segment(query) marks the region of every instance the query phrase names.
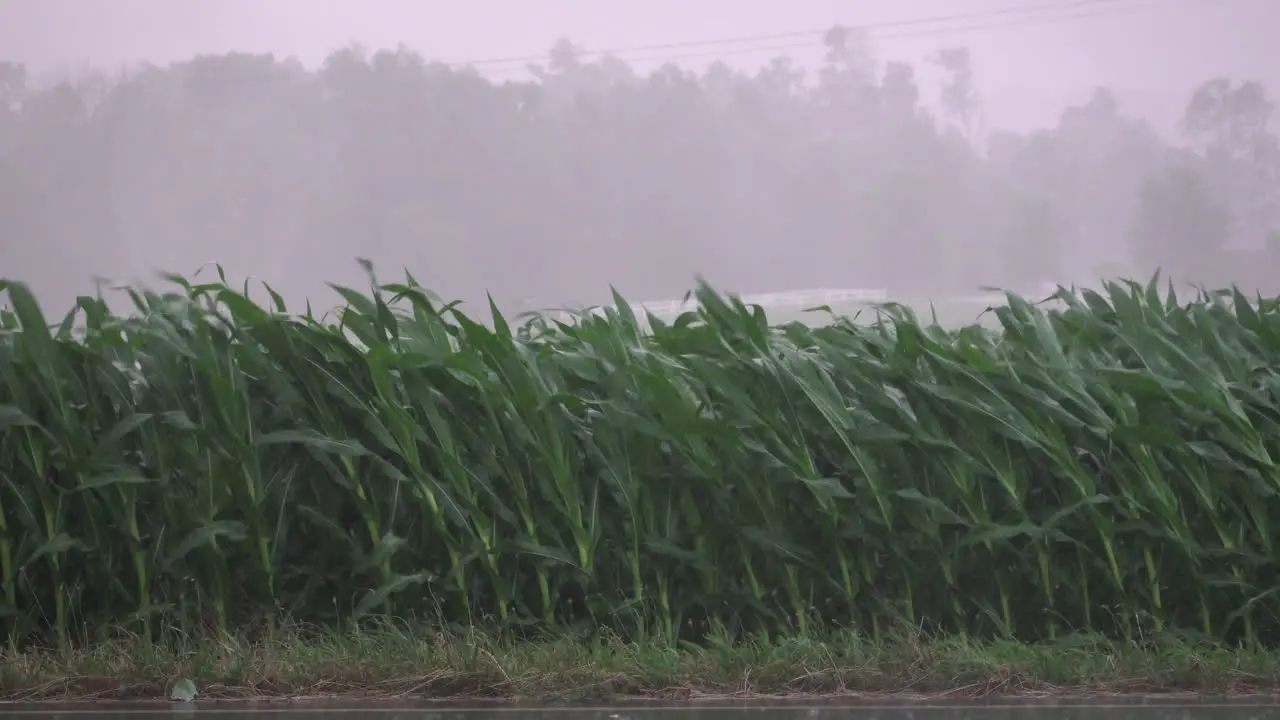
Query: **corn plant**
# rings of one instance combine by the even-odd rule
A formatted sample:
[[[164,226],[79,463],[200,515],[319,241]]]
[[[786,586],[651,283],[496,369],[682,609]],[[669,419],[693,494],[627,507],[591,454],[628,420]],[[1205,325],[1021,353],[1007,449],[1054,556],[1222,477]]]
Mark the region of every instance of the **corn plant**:
[[[4,282],[12,309],[0,314],[0,625],[12,645],[123,628],[149,635],[165,624],[227,631],[282,615],[325,624],[379,614],[524,628],[608,627],[696,638],[715,626],[739,632],[808,633],[818,625],[855,627],[873,637],[902,621],[949,632],[1035,640],[1089,630],[1132,639],[1154,632],[1187,631],[1249,643],[1280,641],[1280,575],[1271,520],[1280,514],[1280,306],[1273,300],[1214,290],[1181,300],[1154,281],[1105,283],[1099,290],[1059,291],[1050,310],[1010,293],[983,324],[948,329],[887,304],[870,321],[836,318],[819,326],[770,323],[763,310],[699,285],[696,309],[669,320],[638,313],[621,297],[599,312],[511,321],[493,304],[478,318],[431,295],[413,280],[380,285],[370,270],[369,289],[335,288],[346,305],[332,318],[292,313],[270,288],[263,306],[244,288],[171,277],[171,292],[129,290],[133,308],[117,315],[101,297],[81,297],[69,313],[51,322],[23,283]]]

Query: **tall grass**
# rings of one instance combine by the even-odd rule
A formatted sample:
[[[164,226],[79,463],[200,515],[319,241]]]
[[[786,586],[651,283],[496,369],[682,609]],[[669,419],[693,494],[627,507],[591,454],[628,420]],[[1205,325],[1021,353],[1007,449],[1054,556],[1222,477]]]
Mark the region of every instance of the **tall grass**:
[[[224,282],[196,285],[176,276],[177,293],[130,291],[137,312],[116,316],[100,298],[84,297],[53,326],[24,285],[10,282],[0,350],[0,621],[12,644],[42,637],[73,643],[122,626],[143,634],[174,626],[227,629],[283,615],[320,624],[381,613],[538,628],[606,626],[697,637],[708,630],[802,633],[818,622],[879,634],[890,623],[909,622],[942,631],[1034,640],[1087,629],[1126,638],[1173,630],[1266,644],[1280,640],[1280,578],[1272,523],[1280,511],[1279,308],[1233,291],[1201,294],[1186,303],[1150,284],[1120,283],[1057,297],[1062,309],[1043,311],[1014,294],[995,312],[1000,327],[945,330],[890,305],[877,322],[771,326],[762,310],[698,287],[699,310],[670,321],[636,317],[621,296],[607,312],[568,323],[534,317],[515,326],[494,307],[483,323],[436,301],[413,281],[338,291],[347,303],[336,322],[289,314],[274,292],[265,308]]]

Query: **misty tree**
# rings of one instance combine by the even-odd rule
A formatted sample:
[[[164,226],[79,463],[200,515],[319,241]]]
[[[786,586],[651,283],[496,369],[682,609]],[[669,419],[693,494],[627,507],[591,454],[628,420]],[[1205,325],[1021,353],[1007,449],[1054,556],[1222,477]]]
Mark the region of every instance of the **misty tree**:
[[[1141,191],[1139,209],[1133,228],[1133,243],[1139,262],[1148,268],[1160,268],[1164,275],[1180,283],[1202,283],[1215,284],[1224,280],[1224,250],[1231,224],[1231,216],[1226,207],[1215,198],[1202,169],[1194,160],[1181,159],[1173,162],[1161,172],[1145,181]]]
[[[1005,284],[1015,284],[1030,278],[1038,279],[1040,283],[1061,283],[1062,256],[1065,249],[1064,224],[1051,200],[1041,195],[1027,194],[1013,200],[1013,207],[1003,233],[1003,256],[1004,274],[1001,279]]]
[[[17,63],[0,61],[0,107],[7,113],[17,113],[27,92],[28,82],[27,70],[24,65]]]
[[[820,71],[816,94],[833,110],[833,116],[842,117],[849,113],[863,110],[875,97],[876,84],[875,79],[876,70],[874,58],[871,52],[869,36],[865,29],[853,29],[837,26],[828,30],[822,38],[825,49],[825,63]]]
[[[1063,256],[1066,275],[1074,277],[1095,278],[1103,266],[1124,267],[1130,260],[1130,248],[1123,238],[1138,212],[1142,188],[1147,179],[1161,170],[1166,162],[1166,145],[1147,123],[1124,115],[1112,92],[1104,88],[1097,88],[1086,103],[1065,107],[1052,131],[1039,135],[1023,177],[1035,188],[1053,200],[1064,223],[1068,225],[1063,231],[1069,238],[1070,251]]]
[[[1194,90],[1186,108],[1183,123],[1184,128],[1190,135],[1206,143],[1209,148],[1243,159],[1255,159],[1274,143],[1268,140],[1270,123],[1274,108],[1265,88],[1258,82],[1248,81],[1237,84],[1226,78],[1215,78],[1204,83]]]
[[[336,49],[318,69],[267,54],[227,54],[34,88],[18,65],[0,65],[0,264],[56,304],[88,289],[91,276],[150,281],[152,268],[190,272],[210,260],[267,279],[292,298],[324,294],[324,281],[360,283],[355,257],[370,257],[388,278],[403,266],[445,297],[545,306],[607,302],[611,283],[637,299],[677,298],[700,272],[724,290],[758,292],[820,286],[876,287],[907,298],[962,293],[995,283],[1025,289],[1044,281],[1088,280],[1099,266],[1126,272],[1219,252],[1223,272],[1240,278],[1266,263],[1213,235],[1216,202],[1232,211],[1256,205],[1257,231],[1264,230],[1279,171],[1266,94],[1250,83],[1214,82],[1192,95],[1187,126],[1195,157],[1170,160],[1168,143],[1103,90],[1063,112],[1054,127],[979,141],[974,128],[978,102],[972,56],[964,49],[944,49],[935,58],[946,71],[939,108],[930,107],[911,64],[878,61],[864,31],[834,28],[821,39],[826,61],[812,77],[784,56],[748,72],[719,63],[698,74],[670,63],[642,75],[617,58],[588,54],[565,39],[523,80],[490,80],[473,68],[437,63],[407,49]]]
[[[1184,114],[1183,129],[1202,151],[1211,181],[1220,191],[1220,198],[1229,205],[1237,221],[1234,228],[1237,240],[1247,246],[1263,247],[1272,233],[1280,229],[1280,143],[1270,129],[1274,107],[1264,87],[1256,82],[1234,83],[1225,77],[1206,81],[1194,91]]]
[[[948,116],[957,123],[967,141],[973,142],[975,116],[980,104],[975,84],[975,78],[971,54],[968,48],[955,47],[941,49],[931,61],[943,69],[947,77],[942,89],[941,98],[942,107]]]
[[[15,63],[0,61],[0,154],[10,152],[17,141],[17,134],[20,126],[23,101],[27,94],[27,72],[25,66]]]

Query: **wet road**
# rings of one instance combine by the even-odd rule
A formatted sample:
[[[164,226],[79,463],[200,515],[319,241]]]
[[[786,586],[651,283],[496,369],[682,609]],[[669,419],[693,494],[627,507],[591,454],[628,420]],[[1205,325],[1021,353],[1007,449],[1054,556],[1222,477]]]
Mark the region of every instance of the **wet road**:
[[[0,720],[125,720],[133,718],[190,718],[197,720],[354,720],[366,718],[381,720],[1280,720],[1280,702],[1199,703],[1137,702],[1079,702],[978,704],[780,705],[748,704],[669,707],[458,707],[420,704],[334,705],[304,703],[231,704],[207,703],[183,704],[0,705]]]

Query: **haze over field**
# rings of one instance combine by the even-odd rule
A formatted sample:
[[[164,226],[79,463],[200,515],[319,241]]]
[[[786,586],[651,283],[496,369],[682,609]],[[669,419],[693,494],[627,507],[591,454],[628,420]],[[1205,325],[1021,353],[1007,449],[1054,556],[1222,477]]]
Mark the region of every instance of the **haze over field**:
[[[42,300],[59,310],[100,278],[152,282],[157,268],[188,274],[209,260],[267,280],[291,300],[333,301],[323,282],[362,283],[355,257],[371,258],[385,280],[398,278],[404,266],[438,294],[475,303],[488,291],[510,309],[607,302],[610,283],[637,301],[678,297],[700,272],[720,289],[756,293],[816,287],[885,288],[891,296],[945,298],[992,284],[1035,291],[1045,282],[1093,284],[1099,277],[1147,276],[1158,267],[1179,279],[1265,290],[1280,261],[1280,149],[1271,115],[1280,79],[1280,53],[1268,39],[1280,25],[1280,4],[1246,0],[913,0],[852,4],[833,0],[545,1],[525,6],[492,0],[407,2],[124,0],[112,3],[0,0],[0,276],[29,281]]]

